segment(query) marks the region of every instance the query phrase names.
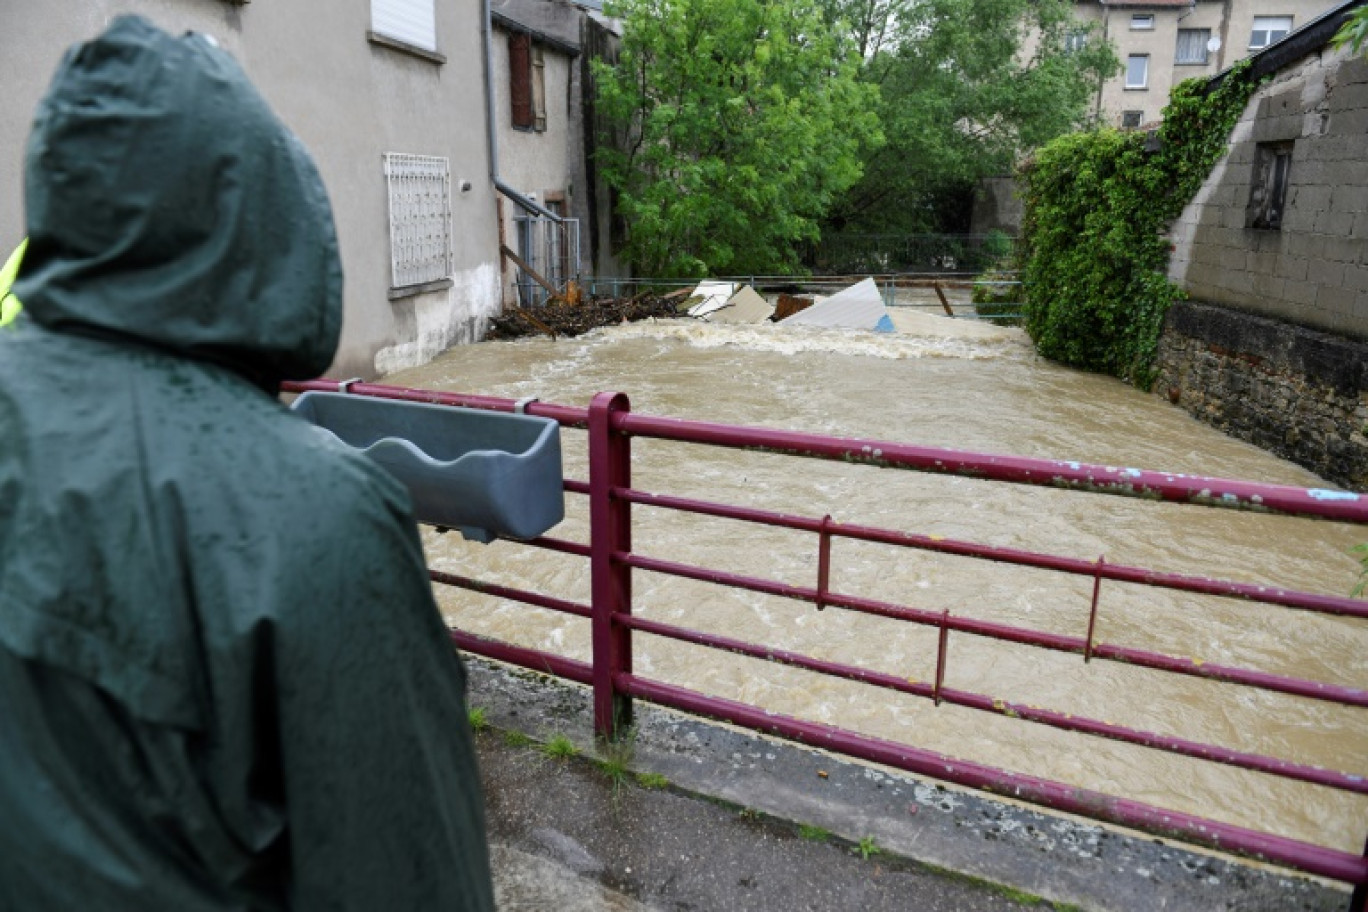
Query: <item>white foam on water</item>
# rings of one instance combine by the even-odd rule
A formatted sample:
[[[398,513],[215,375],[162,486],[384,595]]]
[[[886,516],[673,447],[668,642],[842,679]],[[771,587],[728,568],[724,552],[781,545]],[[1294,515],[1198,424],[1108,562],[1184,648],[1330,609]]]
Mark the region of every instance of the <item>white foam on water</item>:
[[[789,354],[817,352],[897,360],[927,358],[952,358],[974,360],[1028,357],[1032,354],[1023,333],[1018,330],[996,328],[986,334],[982,325],[966,324],[958,334],[949,328],[943,332],[900,331],[895,333],[878,333],[856,330],[770,324],[721,325],[681,319],[642,321],[598,329],[582,337],[585,341],[635,339],[654,339],[680,341],[698,348],[734,347],[745,350]]]

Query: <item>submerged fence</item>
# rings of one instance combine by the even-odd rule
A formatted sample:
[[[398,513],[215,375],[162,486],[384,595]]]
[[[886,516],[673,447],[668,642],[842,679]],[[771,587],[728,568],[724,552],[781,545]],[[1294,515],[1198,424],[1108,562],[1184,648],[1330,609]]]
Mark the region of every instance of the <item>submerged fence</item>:
[[[738,700],[719,698],[633,672],[633,634],[645,633],[1038,725],[1126,743],[1356,795],[1368,795],[1364,771],[1340,771],[1143,730],[946,686],[949,639],[962,634],[1078,656],[1085,662],[1112,662],[1368,711],[1368,689],[1224,665],[1099,641],[1094,634],[1105,581],[1232,598],[1302,612],[1368,620],[1365,601],[969,542],[644,491],[632,487],[632,440],[646,438],[973,478],[1216,508],[1259,511],[1368,525],[1368,496],[1047,460],[984,454],[634,414],[623,394],[599,393],[588,408],[326,380],[286,385],[291,392],[319,390],[500,411],[524,410],[588,432],[589,480],[565,479],[565,491],[588,497],[591,534],[588,543],[543,536],[526,544],[587,559],[592,573],[589,605],[434,570],[433,581],[586,619],[591,625],[592,663],[453,630],[454,642],[474,653],[560,676],[592,687],[596,730],[610,739],[631,723],[633,698],[719,719],[900,769],[1099,820],[1262,860],[1354,886],[1350,909],[1363,912],[1368,901],[1368,852],[1361,855],[1138,802],[762,709]],[[933,628],[939,645],[934,679],[922,682],[633,615],[633,571],[665,574]],[[1092,581],[1087,625],[1071,636],[855,596],[831,589],[831,543],[839,538],[1047,570]],[[632,550],[633,504],[795,530],[815,535],[818,560],[813,586],[798,586],[650,556]]]
[[[984,273],[947,271],[939,272],[858,272],[818,275],[776,275],[754,274],[697,279],[675,279],[644,277],[585,277],[582,283],[591,298],[623,298],[645,293],[665,294],[695,288],[700,282],[729,283],[736,287],[749,286],[771,300],[782,294],[801,296],[829,296],[865,279],[874,280],[886,307],[916,309],[958,318],[977,319],[1008,325],[1018,325],[1023,319],[1024,290],[1018,272],[1007,270],[995,270]]]
[[[1017,239],[1002,232],[990,232],[982,234],[825,234],[819,241],[807,245],[801,252],[803,264],[819,274],[840,274],[856,272],[979,272],[996,266],[1011,257],[1017,245]]]

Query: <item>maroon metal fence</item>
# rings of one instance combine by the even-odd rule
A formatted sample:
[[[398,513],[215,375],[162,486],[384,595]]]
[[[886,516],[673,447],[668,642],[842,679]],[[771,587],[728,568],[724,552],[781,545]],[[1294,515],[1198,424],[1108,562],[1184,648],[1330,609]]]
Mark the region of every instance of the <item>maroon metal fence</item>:
[[[1217,664],[1094,641],[1100,583],[1106,580],[1247,600],[1299,611],[1368,619],[1368,602],[1172,573],[914,534],[640,491],[631,487],[631,439],[642,437],[1140,498],[1368,524],[1368,496],[1076,463],[982,454],[632,414],[626,395],[600,392],[587,409],[353,382],[321,381],[287,384],[288,391],[318,390],[502,411],[516,408],[588,431],[590,480],[565,480],[565,490],[589,496],[591,540],[587,545],[543,536],[527,544],[590,559],[590,606],[433,570],[434,581],[589,619],[591,626],[592,664],[453,630],[453,641],[470,652],[547,672],[593,687],[596,730],[610,739],[630,723],[633,698],[719,719],[918,774],[1080,815],[1262,860],[1353,885],[1352,911],[1363,912],[1368,901],[1368,850],[1358,855],[997,768],[710,696],[632,673],[632,633],[638,631],[1021,720],[1367,796],[1368,778],[1359,773],[1330,770],[998,699],[945,686],[946,644],[951,631],[1110,661],[1367,709],[1368,690]],[[631,575],[634,568],[934,627],[940,636],[935,681],[926,683],[633,616]],[[1044,569],[1093,579],[1092,605],[1085,636],[1063,635],[862,598],[829,590],[831,540],[837,537]],[[633,553],[630,508],[636,504],[797,530],[818,535],[817,585],[807,588]]]

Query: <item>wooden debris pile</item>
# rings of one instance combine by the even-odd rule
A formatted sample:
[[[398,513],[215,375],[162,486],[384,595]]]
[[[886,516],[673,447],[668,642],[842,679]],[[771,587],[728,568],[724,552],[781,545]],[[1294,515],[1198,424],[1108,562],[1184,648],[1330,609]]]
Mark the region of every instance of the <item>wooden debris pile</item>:
[[[668,318],[680,316],[677,309],[683,294],[676,292],[666,295],[644,292],[629,298],[584,298],[577,294],[566,294],[551,298],[544,304],[532,307],[506,306],[504,313],[493,318],[487,339],[508,339],[537,334],[573,337],[598,327],[651,318]]]

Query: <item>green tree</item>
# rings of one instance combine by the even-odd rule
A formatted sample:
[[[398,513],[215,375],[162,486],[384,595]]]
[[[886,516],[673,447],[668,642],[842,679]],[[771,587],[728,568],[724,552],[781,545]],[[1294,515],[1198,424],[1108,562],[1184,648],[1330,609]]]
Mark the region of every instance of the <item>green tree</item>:
[[[618,65],[596,67],[600,110],[626,137],[597,158],[606,180],[618,192],[618,211],[627,225],[625,254],[642,274],[664,276],[794,271],[798,266],[797,244],[816,237],[818,223],[835,197],[860,178],[859,148],[878,146],[872,89],[857,82],[858,59],[843,40],[824,27],[819,0],[617,0],[608,11],[625,22]]]
[[[825,0],[828,19],[848,34],[848,42],[866,51],[862,79],[880,91],[879,115],[886,143],[863,149],[864,175],[831,212],[829,223],[833,228],[872,231],[962,230],[967,213],[966,198],[979,178],[1010,173],[1024,153],[1085,123],[1092,113],[1090,102],[1101,80],[1120,70],[1113,48],[1092,29],[1073,18],[1071,0]]]

